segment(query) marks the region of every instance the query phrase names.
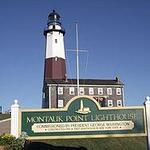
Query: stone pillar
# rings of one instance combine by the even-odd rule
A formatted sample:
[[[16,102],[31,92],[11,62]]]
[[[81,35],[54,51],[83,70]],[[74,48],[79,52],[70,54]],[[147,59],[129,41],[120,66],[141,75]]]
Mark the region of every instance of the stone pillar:
[[[20,108],[18,104],[18,100],[14,100],[14,104],[12,104],[11,109],[11,134],[17,138],[19,137],[19,110]]]
[[[146,99],[145,103],[146,113],[147,129],[147,133],[148,141],[148,150],[150,150],[150,96],[147,96]]]

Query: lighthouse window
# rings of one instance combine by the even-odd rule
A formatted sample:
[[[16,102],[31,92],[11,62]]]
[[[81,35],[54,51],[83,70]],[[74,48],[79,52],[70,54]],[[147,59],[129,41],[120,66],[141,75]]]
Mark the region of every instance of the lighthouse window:
[[[59,60],[57,59],[59,58],[55,56],[55,61]]]
[[[63,95],[63,87],[58,87],[58,95]]]
[[[58,42],[56,38],[55,41],[56,44]]]

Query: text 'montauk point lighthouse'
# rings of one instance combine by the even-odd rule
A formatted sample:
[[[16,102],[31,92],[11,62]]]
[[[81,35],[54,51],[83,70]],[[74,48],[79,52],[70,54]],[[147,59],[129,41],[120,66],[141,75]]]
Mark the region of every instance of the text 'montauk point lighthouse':
[[[78,95],[83,96],[83,95],[87,95],[97,100],[101,107],[119,107],[124,106],[124,86],[122,82],[117,78],[113,79],[79,79],[80,83],[79,87],[77,87],[77,79],[67,79],[66,66],[65,56],[64,39],[65,32],[61,24],[60,20],[60,16],[54,9],[48,16],[47,28],[44,31],[45,38],[46,42],[45,51],[45,56],[44,77],[43,87],[42,104],[42,108],[60,108],[65,107],[68,102],[69,101],[74,97]]]

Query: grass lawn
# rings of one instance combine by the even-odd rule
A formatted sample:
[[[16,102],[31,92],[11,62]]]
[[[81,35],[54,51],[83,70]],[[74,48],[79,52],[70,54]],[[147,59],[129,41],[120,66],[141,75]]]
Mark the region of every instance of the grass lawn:
[[[0,114],[0,120],[2,120],[10,118],[12,116],[9,114]]]

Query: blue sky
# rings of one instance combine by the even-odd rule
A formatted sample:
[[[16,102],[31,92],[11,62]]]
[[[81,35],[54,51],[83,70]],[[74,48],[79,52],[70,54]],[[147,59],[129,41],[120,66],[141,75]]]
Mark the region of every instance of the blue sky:
[[[42,90],[44,62],[45,40],[43,33],[43,31],[46,26],[48,14],[54,9],[62,16],[62,23],[66,31],[65,38],[65,46],[66,50],[75,48],[75,22],[79,22],[79,48],[87,50],[87,53],[80,53],[80,73],[81,78],[113,79],[117,76],[125,83],[125,99],[126,105],[142,105],[146,96],[150,94],[150,0],[68,0],[12,0],[1,0],[0,3],[0,104],[6,111],[10,106],[14,99],[18,99],[22,108],[40,108],[42,100]],[[75,53],[67,51],[66,54],[68,66],[68,75],[71,79],[75,77]]]

